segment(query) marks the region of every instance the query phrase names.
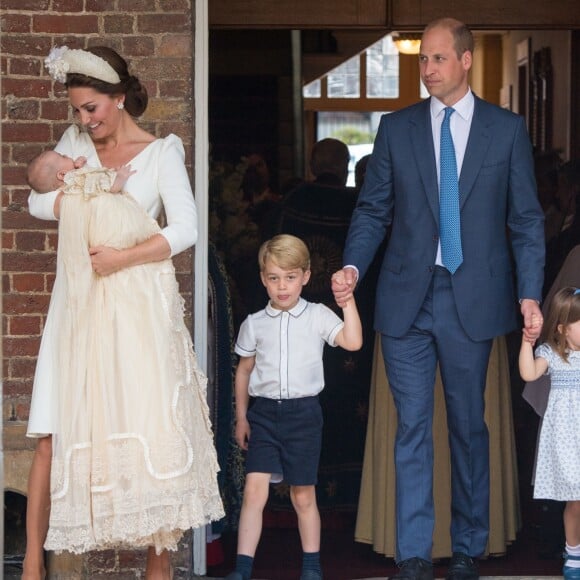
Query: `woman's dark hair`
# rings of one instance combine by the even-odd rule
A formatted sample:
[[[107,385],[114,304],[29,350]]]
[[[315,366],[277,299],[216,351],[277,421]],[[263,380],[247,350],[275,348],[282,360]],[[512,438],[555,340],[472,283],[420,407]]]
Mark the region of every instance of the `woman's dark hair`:
[[[78,73],[69,73],[65,84],[66,88],[79,87],[90,87],[100,93],[113,96],[123,94],[125,95],[124,105],[128,113],[134,117],[139,117],[145,112],[148,102],[148,96],[146,90],[137,77],[129,74],[127,62],[114,50],[105,46],[93,46],[85,50],[105,60],[117,73],[121,79],[118,84],[113,84]]]

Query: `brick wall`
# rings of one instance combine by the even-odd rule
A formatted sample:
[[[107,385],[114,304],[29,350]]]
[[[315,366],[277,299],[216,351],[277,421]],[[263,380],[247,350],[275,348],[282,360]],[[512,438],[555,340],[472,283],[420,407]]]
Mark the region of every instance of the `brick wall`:
[[[193,49],[192,18],[195,0],[2,0],[0,70],[2,78],[2,270],[3,311],[2,318],[3,348],[3,415],[6,428],[23,426],[28,417],[34,369],[55,274],[57,234],[54,223],[32,219],[27,210],[28,191],[24,178],[26,164],[35,154],[54,145],[73,119],[64,88],[59,84],[54,84],[45,72],[43,61],[52,46],[66,45],[74,49],[102,43],[113,47],[128,60],[131,72],[145,83],[150,97],[149,106],[139,124],[160,137],[172,132],[183,138],[188,162],[192,159],[193,133]],[[81,566],[90,578],[92,568],[106,569],[106,577],[110,577],[130,566],[135,559],[113,554],[92,560],[99,563],[91,568],[89,559]],[[192,288],[191,252],[185,252],[174,260],[182,291],[191,312]],[[23,442],[16,442],[4,432],[5,450],[9,457],[11,443],[21,448]],[[23,437],[23,428],[9,431]],[[141,569],[142,561],[137,557],[136,569]]]

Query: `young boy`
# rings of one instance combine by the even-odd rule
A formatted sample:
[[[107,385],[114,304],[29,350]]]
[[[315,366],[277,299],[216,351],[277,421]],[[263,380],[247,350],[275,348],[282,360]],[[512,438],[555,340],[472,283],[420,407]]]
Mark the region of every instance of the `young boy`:
[[[302,580],[318,580],[322,578],[320,562],[320,518],[316,502],[315,487],[321,448],[322,416],[317,394],[325,387],[322,358],[324,343],[350,350],[359,350],[362,345],[362,328],[354,298],[343,306],[344,322],[325,305],[306,302],[301,296],[302,287],[311,279],[309,250],[301,240],[291,235],[278,235],[261,245],[258,257],[262,280],[270,300],[265,309],[248,316],[241,326],[235,349],[240,358],[235,377],[236,419],[235,439],[240,447],[247,450],[245,487],[239,525],[236,570],[227,576],[225,580],[249,580],[262,527],[262,513],[268,497],[270,482],[276,483],[283,480],[290,485],[290,496],[296,513],[303,552]],[[255,398],[252,407],[248,410],[249,397]]]

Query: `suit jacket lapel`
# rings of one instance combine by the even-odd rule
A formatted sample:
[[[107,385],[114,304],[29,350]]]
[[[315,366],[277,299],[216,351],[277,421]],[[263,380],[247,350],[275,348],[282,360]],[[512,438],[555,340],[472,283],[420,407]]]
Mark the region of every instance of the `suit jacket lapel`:
[[[462,207],[471,192],[488,148],[491,142],[491,133],[489,128],[493,121],[489,117],[485,103],[480,99],[475,96],[475,103],[473,117],[463,162],[459,181],[460,203],[460,208]]]
[[[439,223],[439,192],[436,163],[433,141],[430,112],[430,99],[426,99],[423,103],[423,107],[418,107],[410,120],[410,133],[413,151],[416,161],[417,168],[423,184],[429,206],[437,223]]]

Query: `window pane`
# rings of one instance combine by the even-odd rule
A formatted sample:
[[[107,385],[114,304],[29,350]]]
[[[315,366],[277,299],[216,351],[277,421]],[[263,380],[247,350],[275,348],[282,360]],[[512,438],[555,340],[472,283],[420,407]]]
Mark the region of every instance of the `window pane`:
[[[359,98],[360,94],[360,82],[359,78],[360,72],[360,67],[359,56],[357,55],[337,67],[330,72],[327,77],[327,93],[329,98]]]
[[[366,54],[367,82],[367,98],[399,98],[399,54],[394,44],[390,35],[388,35],[367,49]]]
[[[321,98],[321,81],[322,80],[318,79],[314,81],[303,87],[303,98]]]

